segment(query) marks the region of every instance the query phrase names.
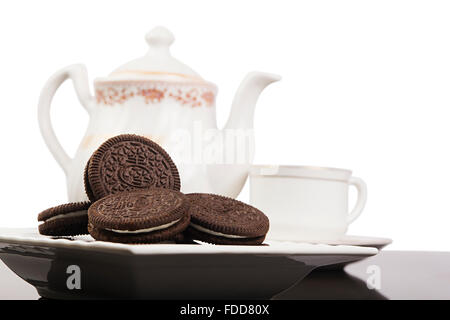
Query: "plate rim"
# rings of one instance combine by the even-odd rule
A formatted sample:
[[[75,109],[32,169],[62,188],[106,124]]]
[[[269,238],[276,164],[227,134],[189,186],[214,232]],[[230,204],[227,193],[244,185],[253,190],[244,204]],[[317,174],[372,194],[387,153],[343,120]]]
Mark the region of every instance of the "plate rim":
[[[180,255],[185,254],[189,255],[200,254],[246,254],[269,255],[345,255],[372,256],[377,254],[379,250],[375,248],[358,246],[300,243],[267,241],[271,246],[226,246],[204,245],[172,244],[160,244],[138,245],[114,243],[99,241],[94,241],[88,242],[83,240],[53,239],[38,234],[36,228],[0,228],[0,243],[32,245],[39,247],[54,248],[77,249],[91,251],[126,253],[133,255]],[[24,232],[32,233],[32,235],[23,235]]]

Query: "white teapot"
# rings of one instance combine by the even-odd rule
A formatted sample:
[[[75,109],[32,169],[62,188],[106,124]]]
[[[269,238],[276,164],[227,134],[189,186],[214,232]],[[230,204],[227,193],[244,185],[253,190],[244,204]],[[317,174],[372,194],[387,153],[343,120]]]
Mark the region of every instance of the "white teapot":
[[[83,172],[89,157],[104,141],[116,135],[128,133],[142,135],[160,144],[172,157],[179,170],[181,181],[181,191],[188,193],[193,192],[214,193],[236,198],[246,181],[254,153],[253,142],[253,118],[255,105],[262,90],[271,83],[280,80],[279,76],[267,73],[253,72],[248,74],[237,91],[228,122],[223,130],[217,130],[215,104],[217,86],[204,80],[194,71],[171,56],[169,49],[174,40],[172,33],[164,27],[157,27],[147,34],[146,39],[150,47],[148,54],[121,66],[105,78],[94,80],[95,98],[90,92],[86,68],[82,65],[72,65],[57,72],[48,81],[41,93],[38,110],[39,122],[42,135],[49,149],[66,174],[69,202],[87,200],[84,189]],[[72,79],[78,98],[90,116],[87,131],[74,157],[70,158],[59,142],[53,130],[50,118],[50,108],[54,93],[66,79]]]

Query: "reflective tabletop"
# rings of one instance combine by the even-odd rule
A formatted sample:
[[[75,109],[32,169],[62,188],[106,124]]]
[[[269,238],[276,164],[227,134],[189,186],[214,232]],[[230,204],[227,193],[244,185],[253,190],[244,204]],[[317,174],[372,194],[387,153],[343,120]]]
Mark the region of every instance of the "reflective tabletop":
[[[334,269],[316,269],[298,283],[273,297],[273,299],[290,300],[313,299],[442,299],[450,299],[450,252],[427,252],[405,251],[393,251],[385,250],[375,256],[347,266],[344,270]],[[0,299],[36,299],[40,298],[33,286],[18,277],[0,261]]]

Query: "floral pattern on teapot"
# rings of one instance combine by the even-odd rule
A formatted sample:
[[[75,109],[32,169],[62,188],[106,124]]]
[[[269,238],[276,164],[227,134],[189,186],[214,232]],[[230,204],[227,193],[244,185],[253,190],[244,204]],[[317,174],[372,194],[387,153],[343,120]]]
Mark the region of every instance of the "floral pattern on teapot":
[[[214,106],[216,94],[215,90],[209,86],[201,85],[197,86],[182,84],[176,86],[167,84],[167,82],[144,82],[131,85],[129,83],[101,84],[97,84],[96,91],[96,97],[97,103],[110,106],[117,104],[123,104],[132,99],[144,99],[146,104],[151,104],[160,103],[165,99],[170,99],[177,102],[182,105],[193,107],[201,107],[203,106],[210,107]]]

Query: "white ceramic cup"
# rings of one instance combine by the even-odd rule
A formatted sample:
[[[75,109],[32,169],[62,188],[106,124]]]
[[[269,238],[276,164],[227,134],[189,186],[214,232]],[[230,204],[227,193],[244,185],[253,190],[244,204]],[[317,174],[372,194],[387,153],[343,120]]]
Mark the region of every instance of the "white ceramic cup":
[[[278,240],[326,243],[328,241],[337,240],[346,234],[349,224],[359,217],[363,210],[367,199],[367,187],[363,180],[352,176],[352,172],[348,170],[331,168],[300,166],[252,166],[250,174],[250,203],[265,213],[270,218],[270,229],[266,239]],[[358,198],[354,207],[350,212],[348,206],[349,186],[354,186],[358,191]]]

